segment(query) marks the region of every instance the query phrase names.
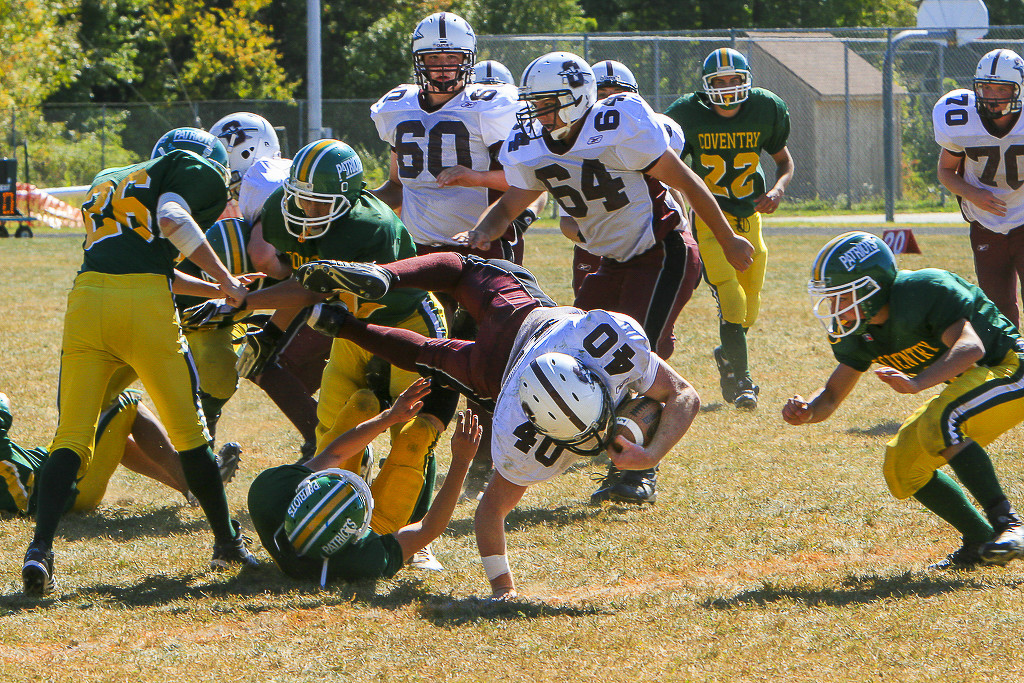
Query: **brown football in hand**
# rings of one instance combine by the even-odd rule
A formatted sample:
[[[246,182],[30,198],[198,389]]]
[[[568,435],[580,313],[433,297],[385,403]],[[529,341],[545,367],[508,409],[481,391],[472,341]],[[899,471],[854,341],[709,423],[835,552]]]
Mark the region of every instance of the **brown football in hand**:
[[[653,399],[641,396],[626,401],[620,405],[616,412],[615,425],[612,431],[612,436],[621,436],[631,442],[637,443],[642,446],[646,446],[657,429],[663,407],[661,403]]]

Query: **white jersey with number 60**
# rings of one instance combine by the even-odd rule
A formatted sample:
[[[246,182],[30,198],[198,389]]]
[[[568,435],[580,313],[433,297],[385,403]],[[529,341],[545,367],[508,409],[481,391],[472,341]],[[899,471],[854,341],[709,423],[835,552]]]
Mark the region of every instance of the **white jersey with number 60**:
[[[618,405],[627,392],[644,393],[654,384],[659,364],[639,323],[629,316],[602,310],[585,312],[569,307],[545,309],[553,322],[534,340],[529,341],[514,359],[502,384],[503,388],[495,404],[492,433],[492,458],[495,467],[502,477],[515,484],[526,486],[545,481],[565,472],[581,456],[555,444],[550,438],[538,433],[524,411],[518,398],[519,379],[534,358],[546,352],[561,352],[575,357],[596,373],[609,389],[612,405]]]
[[[401,217],[416,243],[426,245],[453,244],[452,235],[472,229],[488,204],[488,189],[484,187],[437,187],[437,177],[444,169],[459,165],[478,171],[491,171],[490,146],[504,141],[515,124],[515,116],[521,105],[516,88],[509,85],[472,84],[440,107],[430,111],[424,109],[418,85],[405,84],[395,88],[371,106],[371,115],[381,139],[391,145],[397,157],[398,174],[403,187]]]
[[[974,92],[964,89],[958,89],[944,95],[933,108],[934,135],[936,142],[950,153],[964,158],[964,180],[973,186],[986,189],[1007,203],[1007,215],[1000,217],[981,209],[965,199],[962,203],[963,214],[969,221],[976,221],[993,232],[1005,233],[1024,224],[1024,116],[1019,117],[1013,127],[1002,137],[996,136],[986,128],[985,122],[976,110]]]

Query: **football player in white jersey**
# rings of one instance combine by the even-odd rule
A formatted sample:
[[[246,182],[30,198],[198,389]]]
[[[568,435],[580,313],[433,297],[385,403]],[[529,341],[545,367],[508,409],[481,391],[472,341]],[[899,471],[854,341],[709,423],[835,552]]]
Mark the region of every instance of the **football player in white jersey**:
[[[263,237],[262,212],[267,198],[285,182],[289,174],[292,159],[282,158],[280,143],[276,130],[265,117],[249,112],[236,112],[219,119],[209,131],[224,143],[231,166],[231,190],[243,219],[252,227],[245,248],[254,267],[277,281],[290,278],[291,266]],[[294,425],[304,439],[303,458],[312,456],[315,445],[317,401],[312,397],[320,387],[320,378],[330,352],[330,344],[301,324],[290,324],[301,313],[296,309],[277,310],[262,330],[253,330],[247,338],[251,346],[273,338],[276,350],[273,359],[258,374],[247,377],[263,389]]]
[[[628,316],[603,310],[584,311],[571,307],[558,307],[541,291],[531,273],[518,264],[450,253],[435,253],[382,265],[317,260],[299,267],[298,276],[303,285],[324,294],[344,289],[371,301],[400,286],[447,293],[457,299],[480,325],[476,341],[432,339],[404,330],[369,324],[336,305],[318,304],[308,323],[325,335],[347,339],[374,352],[397,367],[417,371],[493,407],[492,452],[496,469],[474,515],[477,541],[494,599],[508,599],[517,594],[506,554],[504,520],[530,486],[565,472],[580,455],[594,455],[607,449],[609,457],[622,470],[653,469],[685,433],[699,410],[700,400],[692,386],[653,351],[640,325]],[[616,405],[633,394],[648,396],[664,404],[657,429],[645,447],[611,435]]]
[[[940,98],[933,110],[934,138],[941,148],[936,176],[946,189],[958,197],[963,215],[970,225],[970,236],[979,286],[1006,317],[1020,327],[1017,288],[1024,285],[1024,126],[1021,121],[1022,89],[1024,85],[1024,59],[1011,49],[996,49],[985,54],[978,63],[972,90],[954,90]]]
[[[506,84],[516,86],[515,80],[508,68],[500,62],[493,60],[484,60],[474,65],[473,82],[479,84]]]
[[[514,126],[520,105],[515,87],[501,83],[473,84],[472,78],[476,47],[476,34],[465,20],[449,11],[430,15],[418,24],[411,39],[416,84],[403,84],[393,89],[371,107],[371,116],[381,138],[392,147],[389,180],[373,192],[401,215],[421,254],[433,251],[465,250],[453,235],[469,230],[486,207],[508,188],[503,170],[496,164],[497,152]],[[509,220],[502,232],[506,237],[479,255],[512,259],[510,245],[518,240]]]

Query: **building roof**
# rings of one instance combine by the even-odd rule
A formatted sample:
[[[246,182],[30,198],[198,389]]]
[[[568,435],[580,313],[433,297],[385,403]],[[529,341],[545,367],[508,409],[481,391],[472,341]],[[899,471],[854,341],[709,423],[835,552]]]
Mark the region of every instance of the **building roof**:
[[[844,55],[847,50],[843,41],[828,33],[775,32],[769,33],[747,32],[752,46],[780,64],[824,98],[844,97],[846,93]],[[854,51],[849,49],[849,92],[852,97],[882,97],[882,72]],[[894,82],[893,95],[905,95],[908,91]]]

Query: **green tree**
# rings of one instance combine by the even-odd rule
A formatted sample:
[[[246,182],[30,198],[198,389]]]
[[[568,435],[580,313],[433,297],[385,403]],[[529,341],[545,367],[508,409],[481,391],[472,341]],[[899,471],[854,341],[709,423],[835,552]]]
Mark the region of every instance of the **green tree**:
[[[78,50],[72,0],[5,0],[0,6],[0,77],[0,107],[5,110],[15,106],[31,106],[39,104],[51,93],[72,80],[79,65]]]

